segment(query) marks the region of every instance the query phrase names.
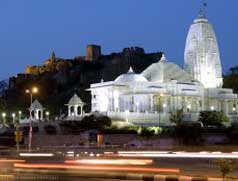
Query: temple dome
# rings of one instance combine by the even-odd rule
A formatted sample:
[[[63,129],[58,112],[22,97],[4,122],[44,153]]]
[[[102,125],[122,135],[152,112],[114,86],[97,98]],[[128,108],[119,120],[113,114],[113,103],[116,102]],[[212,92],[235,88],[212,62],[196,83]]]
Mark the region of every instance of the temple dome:
[[[138,74],[136,74],[133,70],[131,66],[128,72],[129,73],[123,74],[119,76],[115,79],[115,82],[145,82],[149,81],[142,75]]]
[[[71,97],[71,98],[68,103],[68,105],[79,105],[84,104],[84,103],[76,93]]]
[[[176,80],[182,82],[189,82],[193,81],[193,78],[187,73],[177,65],[167,60],[164,54],[163,54],[162,58],[156,63],[154,63],[141,73],[141,75],[142,75],[150,81],[155,82],[169,82],[172,80]]]
[[[30,108],[30,110],[34,110],[43,109],[43,107],[37,99],[35,100],[34,101],[31,105]]]

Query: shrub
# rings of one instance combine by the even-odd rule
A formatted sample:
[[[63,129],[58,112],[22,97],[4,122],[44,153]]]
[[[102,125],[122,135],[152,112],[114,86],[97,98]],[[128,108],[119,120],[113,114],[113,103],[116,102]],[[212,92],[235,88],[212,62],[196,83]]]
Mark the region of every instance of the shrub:
[[[199,122],[202,122],[204,126],[209,126],[222,127],[224,122],[229,122],[229,119],[223,112],[219,111],[201,111],[199,117]]]

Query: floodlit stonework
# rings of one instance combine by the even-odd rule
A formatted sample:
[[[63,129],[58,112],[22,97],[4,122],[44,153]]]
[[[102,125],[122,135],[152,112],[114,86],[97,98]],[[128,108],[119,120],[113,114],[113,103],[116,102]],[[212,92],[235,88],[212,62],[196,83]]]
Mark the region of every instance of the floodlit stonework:
[[[205,88],[211,88],[222,87],[223,82],[222,77],[222,71],[220,59],[220,55],[217,40],[212,26],[204,16],[200,15],[194,22],[190,27],[187,37],[184,55],[185,60],[184,65],[185,71],[186,71],[197,80],[198,80],[203,84]]]
[[[222,88],[222,71],[218,46],[215,34],[212,26],[204,16],[200,15],[191,26],[188,33],[185,50],[184,70],[177,65],[167,60],[164,55],[158,62],[151,65],[140,74],[136,74],[131,67],[127,74],[122,74],[113,81],[91,84],[90,90],[92,97],[92,112],[98,112],[109,116],[114,120],[123,120],[130,123],[147,126],[153,126],[170,125],[169,119],[170,113],[183,108],[185,115],[185,120],[190,121],[197,121],[200,111],[211,110],[223,111],[231,120],[237,119],[238,97],[231,89],[226,89]]]

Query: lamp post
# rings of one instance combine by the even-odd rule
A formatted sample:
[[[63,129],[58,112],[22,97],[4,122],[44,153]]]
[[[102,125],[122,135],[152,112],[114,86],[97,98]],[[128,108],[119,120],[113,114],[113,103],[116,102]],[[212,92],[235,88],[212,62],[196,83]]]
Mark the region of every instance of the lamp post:
[[[3,123],[6,124],[6,113],[4,111],[2,114]]]
[[[212,111],[214,111],[215,107],[214,109],[214,106],[211,106],[210,109]]]
[[[236,107],[234,107],[232,108],[233,112],[233,115],[237,114],[236,113],[236,109],[237,111]]]
[[[16,145],[17,153],[19,153],[20,147],[19,143],[21,140],[21,138],[19,137],[23,136],[19,134],[21,134],[19,130],[19,125],[17,121],[15,120],[16,116],[16,114],[14,113],[12,113],[12,117],[13,123],[15,130],[15,137]]]
[[[19,121],[21,120],[22,111],[18,111]]]
[[[16,122],[15,121],[16,114],[14,113],[12,113],[12,118],[13,124],[14,126]]]
[[[32,138],[32,121],[31,116],[32,118],[31,113],[31,112],[29,109],[30,113],[30,117],[29,128],[29,135],[28,148],[29,152],[31,152]],[[38,92],[38,88],[36,87],[32,87],[31,89],[27,89],[26,92],[26,93],[30,95],[30,107],[32,104],[33,98],[33,94],[36,94]]]
[[[50,114],[48,110],[45,114],[46,114],[47,118],[48,122],[49,120],[49,116]]]

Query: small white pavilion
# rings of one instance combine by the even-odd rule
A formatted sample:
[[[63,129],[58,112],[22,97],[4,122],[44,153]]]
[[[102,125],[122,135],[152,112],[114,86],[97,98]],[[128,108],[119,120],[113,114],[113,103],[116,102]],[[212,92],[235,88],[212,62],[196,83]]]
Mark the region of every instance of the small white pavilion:
[[[66,106],[68,106],[68,113],[67,120],[81,120],[84,115],[83,107],[85,104],[76,93],[71,97],[71,98]]]
[[[35,121],[39,121],[44,119],[44,111],[45,107],[44,109],[43,107],[37,99],[31,104],[31,105],[29,109],[30,116],[30,120]]]

